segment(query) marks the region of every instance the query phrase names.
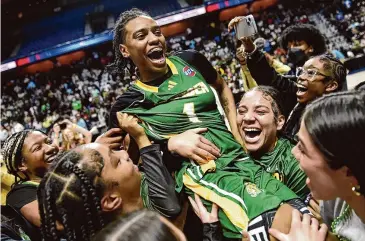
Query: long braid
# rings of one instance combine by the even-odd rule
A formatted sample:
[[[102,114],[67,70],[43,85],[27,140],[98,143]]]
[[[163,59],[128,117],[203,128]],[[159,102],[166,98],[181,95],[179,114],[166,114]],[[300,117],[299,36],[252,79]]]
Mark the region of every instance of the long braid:
[[[67,212],[64,212],[62,216],[61,215],[63,225],[64,227],[64,232],[65,232],[67,237],[67,241],[74,241],[74,240],[76,241],[76,239],[74,231],[69,227],[67,222],[68,218]],[[87,238],[88,237],[84,237],[85,241]]]
[[[115,59],[113,63],[107,66],[107,70],[113,73],[119,74],[123,74],[126,69],[131,75],[135,74],[135,66],[132,61],[128,58],[124,58],[119,49],[120,44],[124,44],[125,40],[126,32],[125,27],[128,22],[140,16],[150,16],[149,14],[141,10],[136,8],[132,8],[131,10],[128,10],[121,13],[117,21],[113,30],[114,35],[113,36],[113,48],[115,56]]]
[[[25,138],[29,135],[28,134],[32,132],[32,130],[24,130],[13,134],[5,140],[5,141],[2,148],[2,153],[6,167],[9,173],[10,174],[14,175],[17,179],[24,181],[28,179],[26,175],[19,170],[19,167],[23,160],[22,154],[22,150]]]
[[[100,200],[99,196],[104,192],[104,185],[101,181],[100,177],[103,164],[103,159],[99,153],[90,151],[91,155],[90,157],[91,161],[85,161],[81,168],[77,165],[82,159],[84,155],[74,151],[65,152],[54,161],[49,171],[42,180],[37,192],[42,223],[41,229],[44,240],[59,240],[61,234],[56,230],[56,220],[64,226],[64,237],[67,240],[87,241],[101,229],[106,225],[102,216]],[[93,166],[94,163],[98,164]]]

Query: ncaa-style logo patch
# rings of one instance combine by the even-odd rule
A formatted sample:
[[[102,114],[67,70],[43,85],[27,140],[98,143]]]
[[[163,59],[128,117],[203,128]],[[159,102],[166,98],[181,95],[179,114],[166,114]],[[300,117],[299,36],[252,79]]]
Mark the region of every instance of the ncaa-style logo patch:
[[[254,184],[249,182],[247,183],[245,183],[246,189],[246,190],[248,193],[249,194],[253,197],[254,197],[258,196],[262,191]]]
[[[183,69],[183,71],[185,74],[186,75],[190,77],[191,77],[195,76],[196,72],[191,68],[189,66],[185,66]]]

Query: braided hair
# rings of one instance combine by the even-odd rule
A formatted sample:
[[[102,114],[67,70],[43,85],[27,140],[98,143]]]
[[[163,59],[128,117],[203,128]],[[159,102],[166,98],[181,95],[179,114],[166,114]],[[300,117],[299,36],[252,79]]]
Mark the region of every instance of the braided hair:
[[[16,179],[16,183],[19,178],[22,181],[26,181],[29,179],[26,174],[20,171],[19,168],[23,160],[22,151],[25,138],[33,131],[31,130],[24,130],[13,134],[5,140],[5,141],[2,147],[2,153],[6,167],[8,171],[8,173],[14,175]]]
[[[148,13],[141,10],[137,8],[132,8],[132,9],[122,12],[116,22],[115,26],[113,30],[114,35],[113,36],[113,48],[115,56],[115,59],[113,63],[107,66],[107,70],[113,73],[118,74],[124,74],[125,70],[129,71],[130,75],[135,75],[135,66],[133,62],[128,58],[124,58],[121,53],[119,48],[120,44],[124,44],[126,39],[125,40],[126,34],[126,30],[125,28],[128,22],[140,16],[144,16],[151,17]]]
[[[118,241],[173,241],[177,239],[166,224],[161,221],[160,216],[156,213],[145,209],[143,210],[139,210],[128,214],[111,223],[102,230],[91,240],[95,241],[103,240]]]
[[[101,174],[104,164],[103,159],[99,152],[92,150],[88,150],[91,161],[79,162],[86,156],[74,150],[62,153],[53,163],[49,171],[40,183],[37,194],[41,219],[41,231],[43,239],[48,241],[55,240],[60,240],[61,237],[69,241],[87,241],[101,229],[105,226],[105,218],[102,214],[101,203],[100,198],[105,190],[105,186],[101,179]],[[63,232],[58,231],[56,227],[56,222],[62,224],[64,228]]]
[[[346,90],[347,88],[346,83],[346,79],[347,73],[345,65],[339,60],[334,57],[330,54],[325,54],[317,56],[319,59],[319,61],[323,63],[323,67],[325,71],[327,71],[331,72],[332,76],[334,79],[338,84],[338,86],[337,90]]]

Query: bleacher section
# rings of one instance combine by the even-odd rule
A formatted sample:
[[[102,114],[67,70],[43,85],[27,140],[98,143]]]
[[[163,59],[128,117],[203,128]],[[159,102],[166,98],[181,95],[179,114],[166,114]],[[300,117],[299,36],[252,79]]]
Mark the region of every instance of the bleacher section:
[[[85,15],[94,11],[95,5],[87,6],[62,12],[55,15],[34,23],[32,23],[23,28],[23,34],[22,43],[18,53],[16,54],[19,56],[26,55],[39,50],[50,48],[62,43],[80,38],[84,36],[85,24]],[[154,17],[163,15],[182,9],[176,0],[167,0],[155,2],[152,2],[146,5],[146,2],[126,1],[104,0],[99,3],[104,6],[104,11],[109,14],[112,14],[116,19],[123,10],[133,7],[137,7],[147,11]]]

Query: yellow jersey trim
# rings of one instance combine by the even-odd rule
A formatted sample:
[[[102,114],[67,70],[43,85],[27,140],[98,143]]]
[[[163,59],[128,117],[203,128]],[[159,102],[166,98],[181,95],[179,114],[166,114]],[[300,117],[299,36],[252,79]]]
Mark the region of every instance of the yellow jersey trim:
[[[213,191],[205,187],[200,185],[192,179],[186,172],[183,176],[183,181],[184,185],[198,195],[206,200],[210,201],[217,204],[224,212],[233,225],[237,227],[238,231],[243,231],[241,230],[247,231],[249,220],[248,216],[243,208],[235,202],[229,199],[219,195]]]

